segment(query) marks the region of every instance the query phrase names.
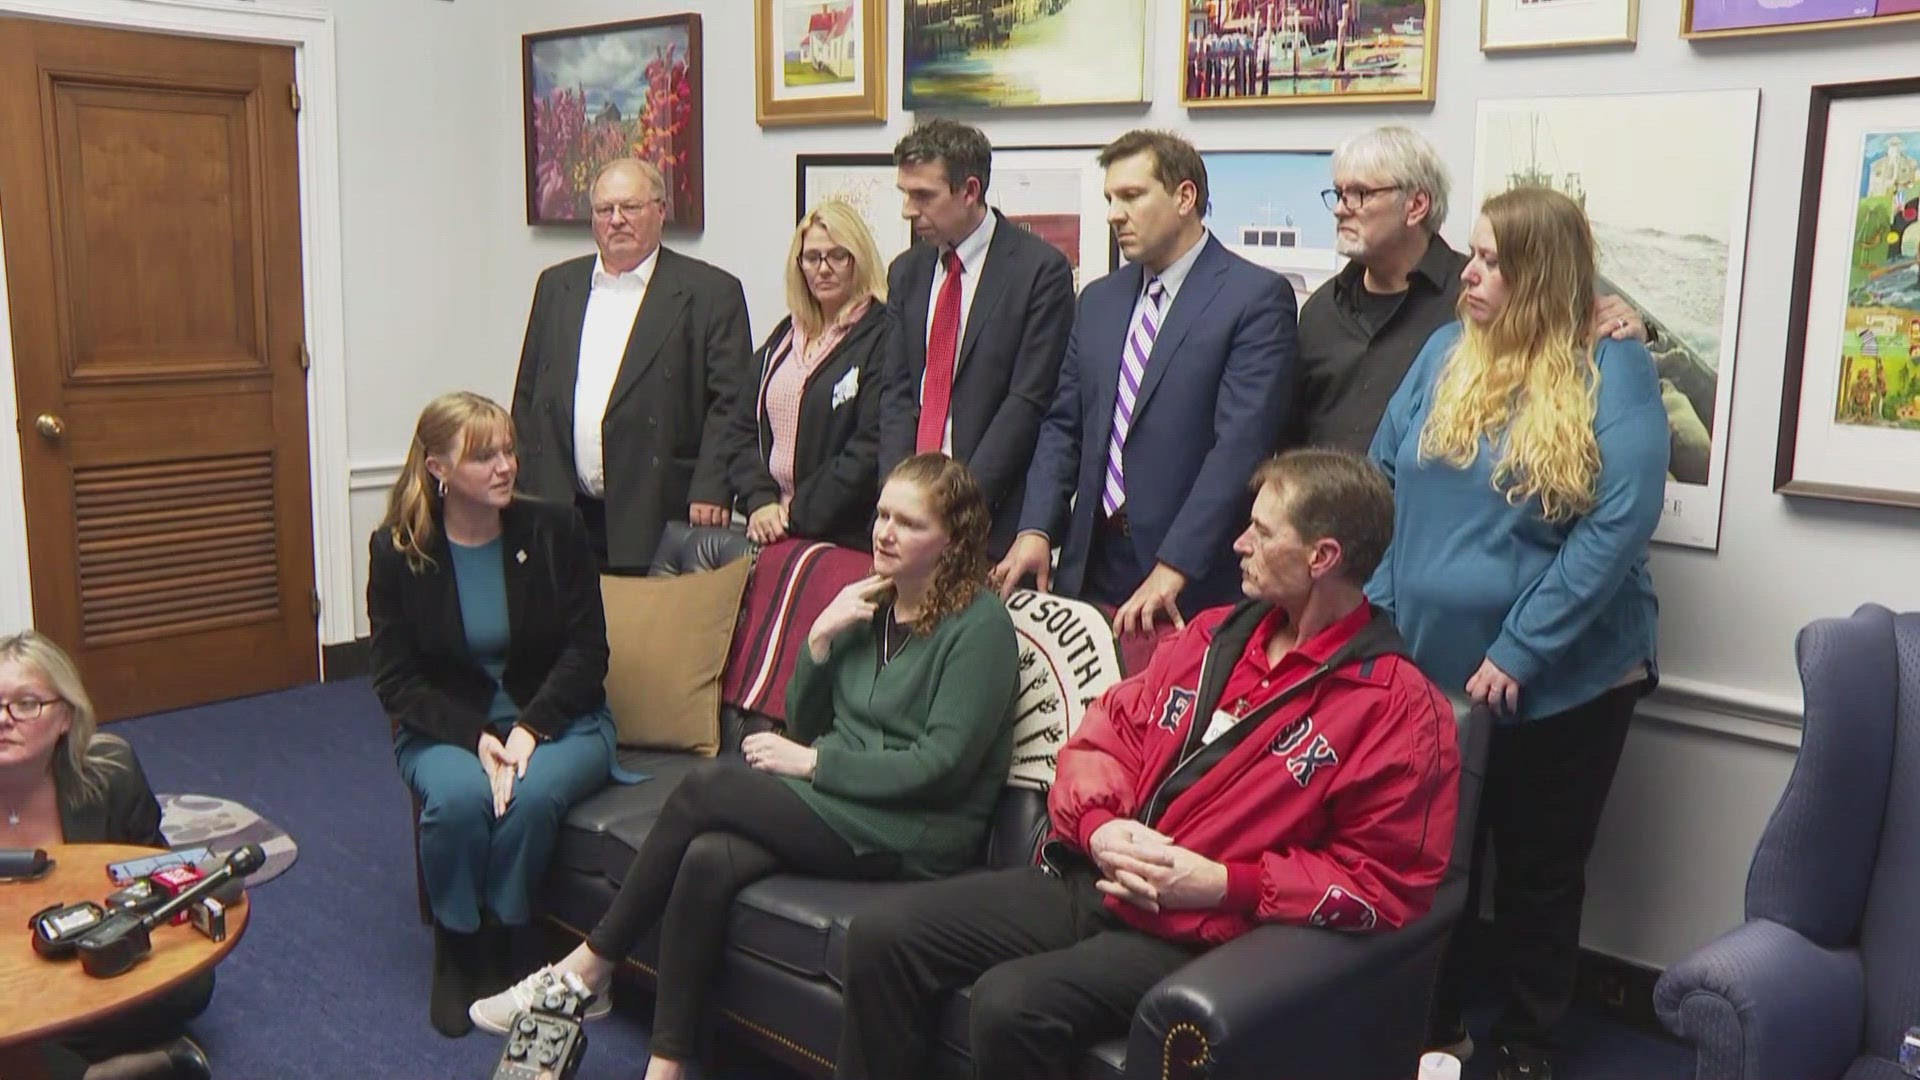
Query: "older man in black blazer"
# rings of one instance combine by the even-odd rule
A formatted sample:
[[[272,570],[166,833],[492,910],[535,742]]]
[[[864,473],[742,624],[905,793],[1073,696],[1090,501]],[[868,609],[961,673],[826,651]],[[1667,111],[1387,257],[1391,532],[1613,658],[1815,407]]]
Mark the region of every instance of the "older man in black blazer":
[[[751,342],[744,292],[737,278],[716,267],[660,246],[665,213],[665,185],[656,167],[642,160],[622,159],[603,168],[592,189],[593,230],[598,251],[545,269],[538,282],[516,378],[512,410],[518,434],[522,490],[541,498],[579,505],[604,570],[645,573],[666,522],[678,520],[723,526],[730,519],[725,433],[728,410],[750,366]]]
[[[920,451],[942,450],[970,466],[986,497],[994,518],[988,548],[998,558],[1013,539],[1024,499],[1025,479],[1043,416],[1052,398],[1073,317],[1074,289],[1071,264],[1059,250],[986,205],[992,147],[980,130],[950,120],[935,120],[915,128],[898,143],[894,153],[904,212],[920,242],[895,259],[889,270],[889,300],[897,327],[883,382],[879,468],[883,478],[897,462]]]

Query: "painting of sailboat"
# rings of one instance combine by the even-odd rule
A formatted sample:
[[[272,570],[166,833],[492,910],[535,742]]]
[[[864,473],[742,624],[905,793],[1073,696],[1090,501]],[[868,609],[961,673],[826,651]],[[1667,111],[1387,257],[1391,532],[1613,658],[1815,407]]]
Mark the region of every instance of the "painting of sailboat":
[[[1717,547],[1731,393],[1758,105],[1757,90],[1737,90],[1481,101],[1478,115],[1474,202],[1517,186],[1545,186],[1569,195],[1586,210],[1598,246],[1600,290],[1626,299],[1656,336],[1651,350],[1658,367],[1671,436],[1668,503],[1656,540],[1698,547]]]

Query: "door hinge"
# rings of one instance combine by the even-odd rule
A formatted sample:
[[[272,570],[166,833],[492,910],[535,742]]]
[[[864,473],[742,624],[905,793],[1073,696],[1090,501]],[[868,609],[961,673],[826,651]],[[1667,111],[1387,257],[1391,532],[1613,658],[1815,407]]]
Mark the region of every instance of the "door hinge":
[[[296,114],[300,113],[302,106],[302,97],[296,83],[289,83],[289,98],[292,111]]]
[[[303,342],[297,343],[297,361],[302,372],[309,372],[311,368],[311,357],[309,351]]]
[[[320,595],[316,588],[310,588],[309,596],[311,616],[316,620],[320,618],[322,608]]]

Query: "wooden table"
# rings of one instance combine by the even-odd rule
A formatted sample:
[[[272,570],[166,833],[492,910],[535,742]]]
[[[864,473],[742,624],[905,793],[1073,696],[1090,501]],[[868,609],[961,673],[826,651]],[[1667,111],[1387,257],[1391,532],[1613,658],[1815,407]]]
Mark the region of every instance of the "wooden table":
[[[82,844],[47,848],[56,865],[46,877],[34,882],[0,882],[0,1079],[35,1080],[44,1075],[39,1044],[62,1033],[85,1027],[165,993],[219,962],[237,944],[247,925],[250,904],[243,898],[228,906],[226,940],[214,943],[190,925],[156,927],[152,934],[152,952],[124,975],[100,980],[84,974],[78,958],[52,962],[34,953],[27,923],[33,914],[53,904],[101,900],[115,888],[104,871],[107,864],[154,854],[152,849],[124,845]]]

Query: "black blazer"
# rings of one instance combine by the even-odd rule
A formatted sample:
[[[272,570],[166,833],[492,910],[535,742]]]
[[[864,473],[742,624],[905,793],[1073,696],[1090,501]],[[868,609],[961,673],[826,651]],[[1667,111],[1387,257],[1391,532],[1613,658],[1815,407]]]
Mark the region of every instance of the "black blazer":
[[[114,735],[96,735],[91,750],[113,763],[104,772],[105,790],[98,798],[84,797],[80,778],[66,761],[63,746],[53,769],[57,803],[64,839],[69,843],[112,843],[164,848],[169,846],[160,828],[162,813],[132,746]]]
[[[1074,317],[1075,296],[1072,266],[1059,250],[995,210],[995,227],[959,346],[949,411],[954,456],[972,469],[994,516],[989,548],[997,555],[1004,552],[1015,535],[1025,496],[1025,479],[1045,413],[1051,403]],[[916,243],[894,260],[889,270],[889,296],[897,327],[887,365],[882,404],[879,467],[881,477],[913,452],[920,414],[919,393],[925,370],[933,275],[940,251],[934,244]]]
[[[608,655],[602,597],[592,545],[578,511],[571,505],[554,505],[517,497],[503,513],[502,551],[511,639],[502,684],[521,711],[518,723],[544,739],[557,736],[577,717],[603,704]],[[396,723],[443,742],[476,749],[498,684],[468,651],[455,574],[443,530],[436,526],[428,552],[434,563],[416,574],[393,544],[389,529],[377,529],[372,536],[367,604],[372,636],[373,688],[390,718]]]
[[[892,317],[885,303],[875,301],[807,379],[801,399],[794,458],[794,496],[790,506],[790,534],[864,550],[870,548],[872,519],[878,496],[877,460],[882,372],[892,336]],[[775,354],[792,321],[790,316],[776,327],[754,358],[759,377],[732,416],[733,449],[729,478],[742,511],[748,514],[778,501],[780,491],[768,467],[773,440],[764,397]]]
[[[686,521],[689,501],[730,504],[725,447],[728,410],[749,369],[752,346],[743,287],[735,277],[708,264],[663,248],[630,335],[603,421],[609,563],[616,567],[646,569],[667,521]],[[537,283],[515,384],[512,409],[517,431],[521,489],[548,502],[571,504],[578,488],[573,445],[575,388],[579,352],[595,257],[588,255],[546,269]]]

